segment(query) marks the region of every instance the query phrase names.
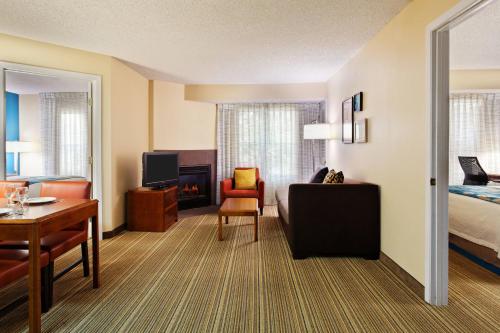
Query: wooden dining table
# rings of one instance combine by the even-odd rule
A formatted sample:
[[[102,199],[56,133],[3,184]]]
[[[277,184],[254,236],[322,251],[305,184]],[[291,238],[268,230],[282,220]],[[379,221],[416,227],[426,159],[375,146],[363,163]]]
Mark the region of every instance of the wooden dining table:
[[[83,221],[91,220],[92,238],[93,288],[99,288],[100,284],[99,273],[99,237],[98,214],[98,201],[93,199],[60,199],[52,203],[37,205],[30,205],[23,215],[14,215],[0,216],[0,240],[29,240],[29,266],[28,283],[29,305],[29,332],[41,332],[41,291],[40,238],[56,231],[62,230]],[[6,207],[7,199],[0,199],[0,207]]]

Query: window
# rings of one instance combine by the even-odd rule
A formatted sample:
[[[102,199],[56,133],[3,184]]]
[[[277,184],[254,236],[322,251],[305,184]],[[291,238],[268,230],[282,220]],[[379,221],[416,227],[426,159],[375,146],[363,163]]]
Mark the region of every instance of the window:
[[[496,93],[461,93],[459,94],[451,94],[450,99],[450,104],[449,163],[450,167],[449,180],[450,184],[463,184],[464,174],[458,161],[458,156],[477,156],[482,166],[487,173],[500,173],[500,94]]]
[[[313,172],[313,155],[319,165],[325,161],[325,140],[303,140],[303,126],[314,121],[325,122],[325,112],[323,103],[252,103],[250,104],[219,104],[217,113],[218,121],[218,180],[231,177],[235,167],[259,167],[261,176],[266,182],[266,204],[274,203],[274,192],[277,187],[296,182],[307,181]]]

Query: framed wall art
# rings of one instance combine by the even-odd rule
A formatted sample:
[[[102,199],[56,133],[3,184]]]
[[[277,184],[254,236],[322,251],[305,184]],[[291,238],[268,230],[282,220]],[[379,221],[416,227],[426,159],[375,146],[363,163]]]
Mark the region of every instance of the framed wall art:
[[[363,94],[364,93],[360,92],[353,96],[353,111],[355,112],[362,111],[363,109]]]
[[[343,101],[342,106],[342,142],[345,143],[353,143],[353,107],[352,98],[350,98]]]
[[[354,122],[354,141],[357,143],[366,143],[367,141],[367,123],[366,119],[359,119]]]

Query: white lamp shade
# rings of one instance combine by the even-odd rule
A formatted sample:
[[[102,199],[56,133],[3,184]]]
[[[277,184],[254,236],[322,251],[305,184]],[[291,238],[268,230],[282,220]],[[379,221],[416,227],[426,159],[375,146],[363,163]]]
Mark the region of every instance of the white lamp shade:
[[[315,124],[310,124],[304,125],[304,139],[330,139],[333,137],[332,134],[332,128],[331,124],[327,123],[319,123]]]
[[[40,147],[38,143],[34,142],[26,141],[6,141],[6,152],[11,153],[23,153],[36,152],[40,151]]]

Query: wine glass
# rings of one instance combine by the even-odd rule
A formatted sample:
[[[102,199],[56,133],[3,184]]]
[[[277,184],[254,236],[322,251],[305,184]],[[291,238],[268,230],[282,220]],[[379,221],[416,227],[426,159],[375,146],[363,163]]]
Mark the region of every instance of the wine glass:
[[[8,185],[5,187],[5,191],[4,194],[7,200],[7,206],[8,208],[12,208],[14,205],[14,201],[16,193],[16,186],[12,185]]]
[[[16,198],[18,202],[16,206],[16,214],[20,215],[24,214],[25,210],[25,204],[29,198],[29,191],[28,187],[18,187],[15,192]]]

